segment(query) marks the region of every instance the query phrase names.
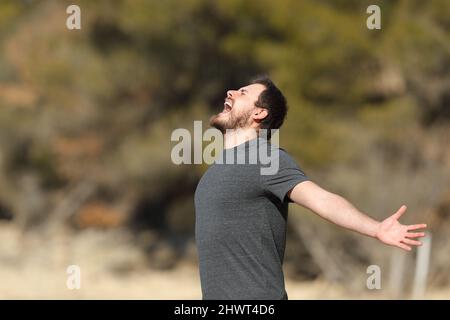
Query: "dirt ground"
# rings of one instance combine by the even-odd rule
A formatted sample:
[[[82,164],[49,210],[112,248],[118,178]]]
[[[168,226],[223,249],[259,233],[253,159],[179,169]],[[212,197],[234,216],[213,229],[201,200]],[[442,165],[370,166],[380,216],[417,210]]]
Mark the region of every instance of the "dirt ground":
[[[24,235],[11,225],[0,222],[0,299],[172,299],[201,299],[200,283],[197,266],[191,261],[182,262],[170,270],[151,270],[140,252],[132,246],[126,233],[90,231],[84,231],[74,236],[69,236],[57,232],[43,236]],[[299,282],[286,278],[286,289],[291,300],[298,299],[384,299],[389,298],[383,290],[368,290],[353,295],[343,287],[322,281]],[[81,289],[69,290],[66,283],[68,279],[67,266],[77,264],[81,271]],[[428,299],[450,299],[450,289],[444,290],[430,290],[424,298]]]

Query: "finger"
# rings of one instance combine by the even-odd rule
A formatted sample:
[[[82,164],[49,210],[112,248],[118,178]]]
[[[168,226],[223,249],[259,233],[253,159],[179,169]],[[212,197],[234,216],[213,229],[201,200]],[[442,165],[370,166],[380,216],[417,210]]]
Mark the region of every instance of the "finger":
[[[407,229],[408,231],[413,230],[426,228],[428,226],[425,224],[417,224],[415,225],[411,225],[407,226]]]
[[[407,239],[403,239],[402,242],[406,244],[418,246],[422,245],[423,244],[419,241]]]
[[[404,205],[402,205],[397,212],[393,215],[395,219],[399,220],[398,219],[406,212],[407,207]]]
[[[397,246],[407,251],[411,251],[411,247],[408,246],[404,244],[400,243],[397,245]]]
[[[409,238],[411,238],[424,237],[425,235],[425,233],[421,232],[422,233],[418,232],[420,233],[415,233],[407,232],[405,236]]]

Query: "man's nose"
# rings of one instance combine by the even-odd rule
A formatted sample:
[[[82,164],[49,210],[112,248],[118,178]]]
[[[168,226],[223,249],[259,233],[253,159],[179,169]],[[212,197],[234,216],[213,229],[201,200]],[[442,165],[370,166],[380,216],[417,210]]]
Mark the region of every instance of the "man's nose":
[[[227,97],[229,98],[233,98],[235,91],[233,90],[228,90],[227,93]]]

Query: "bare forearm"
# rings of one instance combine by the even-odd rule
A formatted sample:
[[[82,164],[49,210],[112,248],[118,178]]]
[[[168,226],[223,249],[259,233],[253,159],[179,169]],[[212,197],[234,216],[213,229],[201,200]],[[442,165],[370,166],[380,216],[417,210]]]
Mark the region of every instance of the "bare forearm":
[[[348,201],[344,198],[338,195],[329,192],[322,203],[322,205],[316,208],[315,212],[322,217],[338,225],[371,237],[376,237],[377,232],[380,223],[357,209]]]
[[[344,198],[340,196],[327,191],[311,181],[306,181],[296,185],[288,194],[291,200],[300,205],[309,209],[325,219],[345,228],[376,238],[383,243],[401,248],[410,252],[412,246],[417,246],[421,245],[420,241],[414,240],[424,236],[424,232],[412,232],[410,231],[426,228],[426,224],[407,225],[403,225],[398,221],[401,216],[406,210],[406,206],[404,205],[392,215],[380,222],[373,219],[366,214],[358,210],[348,201]]]

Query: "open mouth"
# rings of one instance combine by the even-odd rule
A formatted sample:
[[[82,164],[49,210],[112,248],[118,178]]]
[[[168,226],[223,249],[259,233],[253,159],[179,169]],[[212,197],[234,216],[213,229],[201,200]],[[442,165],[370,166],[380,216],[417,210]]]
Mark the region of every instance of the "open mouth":
[[[232,105],[230,101],[225,101],[224,106],[224,108],[222,112],[225,113],[227,113],[231,111],[232,109]]]

